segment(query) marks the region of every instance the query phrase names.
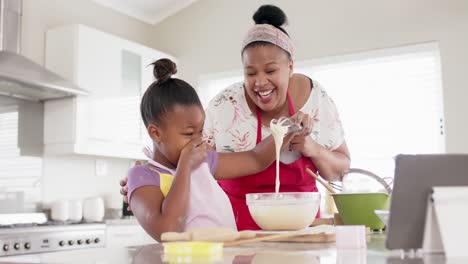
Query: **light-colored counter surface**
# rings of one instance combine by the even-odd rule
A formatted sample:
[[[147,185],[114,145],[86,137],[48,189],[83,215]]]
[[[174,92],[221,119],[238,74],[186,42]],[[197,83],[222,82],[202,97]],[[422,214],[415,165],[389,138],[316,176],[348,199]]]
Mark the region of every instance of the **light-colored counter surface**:
[[[139,225],[139,223],[135,217],[131,217],[127,218],[111,219],[107,219],[104,221],[106,225]]]
[[[417,264],[428,264],[453,263],[446,261],[442,255],[430,255],[422,257],[402,258],[398,252],[390,252],[385,249],[385,235],[371,235],[367,250],[337,250],[334,243],[278,243],[270,242],[245,245],[241,247],[225,248],[222,260],[213,263],[235,263],[239,264],[268,263],[272,264],[279,263],[291,264],[302,263],[313,264],[317,263],[324,264],[360,264],[375,263],[402,264],[406,263]],[[164,261],[163,247],[160,243],[137,247],[92,249],[86,250],[68,251],[17,257],[5,259],[0,258],[0,263],[49,263],[54,264],[58,263],[83,264],[145,264],[168,263]],[[211,263],[206,261],[194,262],[187,258],[180,258],[178,262],[170,263]]]

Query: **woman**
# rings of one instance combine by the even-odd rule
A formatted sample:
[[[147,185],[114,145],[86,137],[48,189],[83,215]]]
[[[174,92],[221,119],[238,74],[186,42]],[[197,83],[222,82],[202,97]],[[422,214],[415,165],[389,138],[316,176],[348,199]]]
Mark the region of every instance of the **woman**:
[[[287,21],[284,12],[276,6],[264,5],[259,8],[253,17],[256,24],[249,30],[242,44],[241,56],[244,69],[244,82],[234,84],[224,90],[211,101],[206,111],[205,131],[207,142],[215,148],[217,152],[235,152],[253,149],[260,141],[270,135],[269,125],[271,120],[286,116],[294,116],[308,127],[314,122],[312,131],[307,130],[291,139],[290,149],[281,153],[280,174],[281,192],[318,191],[315,180],[305,172],[306,167],[316,171],[325,179],[331,181],[341,180],[344,171],[348,169],[350,164],[349,151],[345,142],[341,123],[334,103],[318,83],[303,75],[294,74],[294,45],[285,30],[281,26]],[[232,205],[238,230],[252,229],[260,229],[252,219],[245,202],[245,194],[260,192],[275,192],[275,163],[260,173],[240,178],[219,181],[222,188],[227,193]],[[121,182],[122,187],[121,194],[126,194],[125,180]]]
[[[243,42],[241,54],[244,68],[244,82],[235,84],[224,90],[211,101],[206,111],[205,132],[208,137],[208,143],[214,146],[218,152],[244,151],[252,148],[271,133],[268,126],[271,120],[284,116],[293,116],[298,110],[297,118],[306,122],[315,122],[311,135],[304,133],[292,139],[290,150],[281,153],[280,176],[281,192],[317,191],[315,180],[305,171],[306,167],[319,172],[321,176],[327,180],[340,180],[344,171],[349,168],[350,161],[348,149],[344,140],[342,127],[334,104],[319,84],[303,75],[293,74],[294,65],[293,61],[294,45],[285,30],[281,27],[286,21],[286,15],[276,6],[267,5],[260,7],[253,17],[256,24],[248,32]],[[250,229],[259,229],[251,217],[245,202],[245,193],[273,192],[275,185],[275,163],[265,170],[257,174],[235,179],[218,181],[230,198],[237,224],[239,230]]]

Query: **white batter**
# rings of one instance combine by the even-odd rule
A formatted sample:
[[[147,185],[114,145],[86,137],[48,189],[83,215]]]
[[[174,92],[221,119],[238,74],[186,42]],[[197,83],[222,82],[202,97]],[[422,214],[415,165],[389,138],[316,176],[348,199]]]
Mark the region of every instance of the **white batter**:
[[[283,230],[299,230],[307,227],[312,223],[315,218],[315,215],[318,210],[319,202],[310,202],[306,203],[277,205],[274,204],[270,206],[266,205],[250,205],[249,210],[256,223],[264,230],[272,231]]]
[[[286,117],[282,117],[277,120],[275,119],[271,120],[270,125],[270,127],[271,133],[274,139],[276,152],[276,171],[275,192],[279,194],[280,182],[279,169],[280,155],[281,149],[283,142],[283,140],[288,131],[290,124],[285,122],[290,120]]]

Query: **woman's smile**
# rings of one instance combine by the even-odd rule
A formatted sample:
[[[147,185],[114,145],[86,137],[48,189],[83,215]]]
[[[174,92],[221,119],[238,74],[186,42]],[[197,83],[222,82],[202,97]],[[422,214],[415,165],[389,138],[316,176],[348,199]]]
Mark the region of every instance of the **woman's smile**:
[[[268,104],[273,98],[273,97],[276,93],[276,89],[270,89],[272,90],[268,90],[256,91],[255,90],[258,101],[262,104]]]

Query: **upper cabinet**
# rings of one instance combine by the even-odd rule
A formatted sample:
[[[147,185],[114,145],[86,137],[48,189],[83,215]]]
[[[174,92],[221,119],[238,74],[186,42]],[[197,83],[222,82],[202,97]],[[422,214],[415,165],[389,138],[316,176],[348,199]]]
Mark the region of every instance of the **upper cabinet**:
[[[141,151],[143,146],[151,143],[141,119],[139,106],[142,95],[146,89],[154,80],[152,68],[149,64],[156,60],[164,57],[174,59],[173,57],[161,52],[82,25],[69,25],[49,30],[46,36],[46,53],[45,64],[47,68],[72,81],[82,88],[89,91],[90,95],[58,100],[45,101],[44,136],[45,152],[51,154],[79,154],[116,157],[136,159],[144,158]]]

